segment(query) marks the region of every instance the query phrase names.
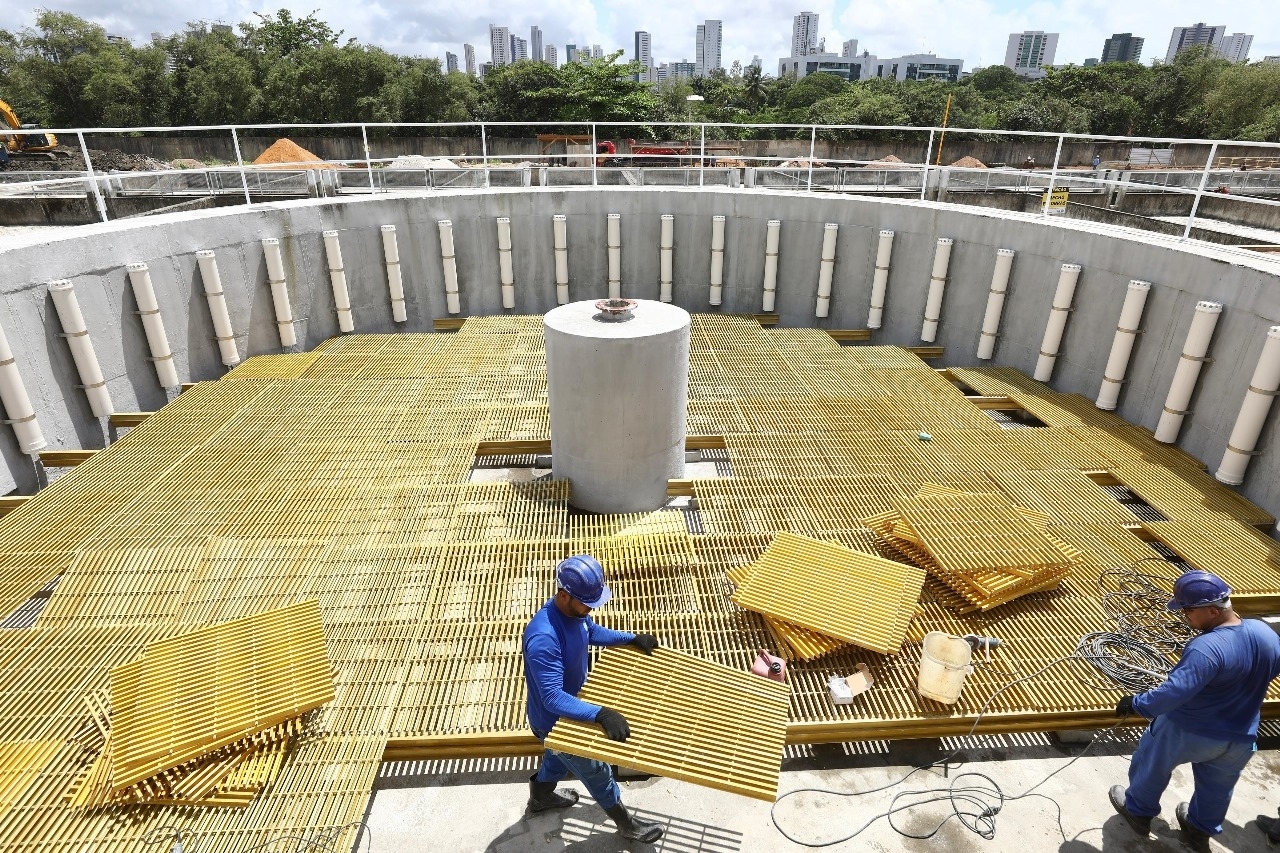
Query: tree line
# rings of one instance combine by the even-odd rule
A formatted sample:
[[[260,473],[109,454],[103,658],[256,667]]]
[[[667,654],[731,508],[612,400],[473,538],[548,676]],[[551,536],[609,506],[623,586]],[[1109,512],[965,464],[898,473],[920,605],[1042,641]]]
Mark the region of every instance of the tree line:
[[[657,86],[638,82],[639,65],[622,61],[621,54],[556,68],[527,60],[491,70],[483,80],[443,69],[438,59],[402,56],[347,38],[313,14],[298,19],[285,9],[230,28],[191,23],[182,32],[140,47],[109,40],[101,27],[64,11],[42,10],[32,28],[16,32],[0,30],[0,94],[25,121],[52,127],[119,127],[273,123],[510,121],[544,125],[574,121],[638,121],[656,125],[630,133],[638,137],[664,136],[660,123],[692,120],[736,124],[842,124],[940,126],[950,95],[950,127],[1123,135],[1280,141],[1280,64],[1233,64],[1202,50],[1186,51],[1168,64],[1118,63],[1053,70],[1040,80],[1027,81],[1003,66],[987,67],[958,82],[875,80],[849,82],[830,74],[775,78],[754,67],[734,66],[705,78],[668,80]],[[716,135],[743,138],[779,135],[777,130],[729,127]],[[827,137],[852,138],[863,133],[833,131]]]

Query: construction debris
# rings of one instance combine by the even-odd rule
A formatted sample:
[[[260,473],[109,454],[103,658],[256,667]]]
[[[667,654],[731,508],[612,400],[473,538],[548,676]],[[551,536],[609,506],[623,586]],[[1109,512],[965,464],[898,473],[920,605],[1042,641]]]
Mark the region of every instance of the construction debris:
[[[925,483],[913,499],[897,502],[894,510],[863,519],[885,544],[905,554],[955,594],[944,601],[961,613],[991,609],[1026,594],[1052,589],[1069,574],[1079,553],[1046,533],[1049,516],[1016,505],[1000,492],[970,493]]]
[[[779,164],[779,168],[822,168],[826,166],[826,163],[818,160],[800,159],[792,159]]]
[[[983,162],[971,156],[965,156],[949,164],[954,167],[965,168],[979,168],[983,169],[988,168]]]
[[[863,168],[876,169],[907,169],[913,167],[894,155],[890,154],[879,159],[866,163]]]
[[[148,645],[140,659],[112,669],[109,697],[103,690],[86,697],[91,723],[84,744],[99,754],[69,795],[72,806],[87,807],[133,802],[191,805],[245,806],[278,772],[291,739],[301,733],[303,715],[332,700],[335,694],[318,602],[314,600],[186,633]]]
[[[460,168],[457,164],[447,158],[436,158],[419,155],[399,155],[389,163],[389,168],[396,169],[455,169]]]
[[[623,743],[608,739],[598,725],[561,718],[545,741],[546,747],[765,801],[775,800],[787,728],[790,692],[787,685],[664,647],[648,655],[628,646],[604,649],[579,695],[582,700],[620,711],[628,721],[632,735]]]

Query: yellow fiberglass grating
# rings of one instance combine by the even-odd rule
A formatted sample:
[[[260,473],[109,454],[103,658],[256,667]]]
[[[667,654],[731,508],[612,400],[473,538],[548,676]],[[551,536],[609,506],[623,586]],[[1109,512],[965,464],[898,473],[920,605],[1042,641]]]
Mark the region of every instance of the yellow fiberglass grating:
[[[64,744],[62,739],[48,740],[34,740],[0,741],[0,822],[9,809],[20,802],[23,795],[31,784]]]
[[[142,658],[111,671],[112,740],[112,786],[118,790],[316,709],[333,698],[333,682],[318,604],[310,601],[180,635],[148,645]]]
[[[630,723],[631,737],[622,744],[608,739],[598,725],[560,719],[546,740],[546,747],[770,802],[776,797],[788,716],[788,686],[663,647],[648,656],[631,648],[609,648],[602,652],[579,696],[584,700],[620,711]]]
[[[924,582],[925,573],[918,568],[849,549],[837,544],[779,532],[732,597],[741,606],[883,654],[894,654],[900,649]]]
[[[1178,468],[1148,464],[1127,464],[1114,466],[1111,471],[1121,482],[1171,519],[1195,517],[1206,512],[1228,513],[1245,524],[1265,527],[1275,523],[1275,518],[1240,495],[1225,487],[1205,471],[1186,467]]]
[[[291,379],[300,377],[322,354],[317,352],[254,356],[247,359],[224,375],[221,379]]]
[[[761,614],[765,626],[776,643],[779,656],[789,659],[811,660],[846,646],[846,642],[771,616]],[[726,575],[735,587],[740,587],[750,575],[754,567],[747,565],[737,565],[727,570]]]
[[[1191,565],[1219,575],[1231,586],[1235,597],[1264,594],[1280,585],[1280,546],[1266,535],[1230,517],[1207,513],[1198,517],[1160,522],[1145,522],[1142,526]]]
[[[1137,518],[1105,492],[1092,480],[1078,470],[1068,469],[1055,470],[1001,471],[988,472],[988,477],[1012,500],[1020,506],[1035,509],[1050,516],[1054,524],[1120,524],[1133,523]]]

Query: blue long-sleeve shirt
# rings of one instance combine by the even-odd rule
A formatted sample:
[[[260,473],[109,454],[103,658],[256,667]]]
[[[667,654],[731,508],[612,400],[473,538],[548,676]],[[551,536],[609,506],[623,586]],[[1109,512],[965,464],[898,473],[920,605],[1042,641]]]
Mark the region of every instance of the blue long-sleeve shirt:
[[[1262,703],[1270,682],[1280,674],[1280,637],[1269,627],[1256,619],[1243,619],[1239,625],[1218,627],[1191,640],[1165,684],[1133,698],[1134,711],[1150,719],[1164,715],[1191,733],[1226,741],[1251,742],[1256,739]]]
[[[597,625],[590,617],[574,618],[564,615],[551,598],[525,628],[522,645],[527,693],[527,713],[531,729],[545,736],[561,716],[584,722],[593,722],[602,707],[581,700],[576,696],[585,682],[588,670],[588,645],[615,646],[628,644],[635,638],[634,634],[617,631]]]

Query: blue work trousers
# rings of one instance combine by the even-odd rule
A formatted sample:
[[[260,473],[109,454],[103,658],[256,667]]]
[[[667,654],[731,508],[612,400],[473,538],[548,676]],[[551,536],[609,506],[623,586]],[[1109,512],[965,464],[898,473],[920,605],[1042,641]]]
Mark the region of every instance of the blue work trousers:
[[[1257,748],[1255,743],[1221,740],[1188,732],[1165,716],[1155,718],[1143,734],[1131,760],[1125,806],[1131,815],[1151,818],[1160,812],[1160,799],[1176,767],[1188,763],[1192,765],[1194,792],[1189,804],[1189,820],[1196,828],[1213,835],[1220,834],[1237,779]]]
[[[604,762],[545,748],[534,782],[560,782],[571,772],[585,787],[602,809],[608,810],[620,802],[620,790],[613,776],[611,767]],[[534,731],[539,740],[545,740],[546,733]]]

